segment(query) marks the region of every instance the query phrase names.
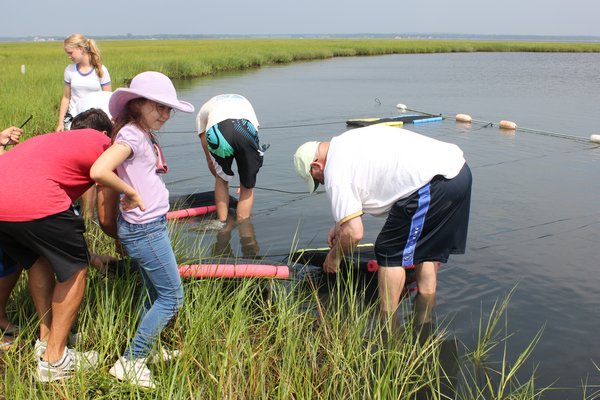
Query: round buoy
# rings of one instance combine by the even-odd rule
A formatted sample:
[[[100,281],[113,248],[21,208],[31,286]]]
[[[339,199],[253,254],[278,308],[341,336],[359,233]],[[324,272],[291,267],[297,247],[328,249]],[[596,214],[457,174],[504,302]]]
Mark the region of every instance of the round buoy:
[[[470,123],[472,120],[471,116],[466,114],[458,114],[455,116],[455,120],[458,122]]]
[[[512,130],[516,130],[517,126],[516,123],[512,122],[513,121],[502,120],[501,122],[500,120],[499,127],[502,129]]]
[[[590,141],[596,143],[600,144],[600,134],[594,134],[590,136]]]
[[[407,106],[403,104],[399,103],[396,107],[401,111],[405,111],[407,108]]]

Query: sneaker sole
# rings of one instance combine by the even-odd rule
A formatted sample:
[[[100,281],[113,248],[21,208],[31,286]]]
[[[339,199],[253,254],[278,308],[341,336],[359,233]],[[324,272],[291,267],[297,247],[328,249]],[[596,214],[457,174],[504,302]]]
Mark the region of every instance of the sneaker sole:
[[[59,380],[63,380],[71,378],[74,376],[74,372],[72,370],[68,373],[46,373],[40,372],[38,369],[36,378],[38,382],[47,383]]]

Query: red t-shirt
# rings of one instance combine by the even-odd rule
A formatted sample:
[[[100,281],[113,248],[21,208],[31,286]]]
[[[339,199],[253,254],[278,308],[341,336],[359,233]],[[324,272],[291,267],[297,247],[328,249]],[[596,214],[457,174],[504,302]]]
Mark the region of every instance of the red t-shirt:
[[[104,133],[91,129],[81,129],[40,135],[27,140],[0,156],[0,221],[21,222],[34,220],[63,212],[94,183],[89,174],[91,167],[96,160],[110,145],[111,141]]]

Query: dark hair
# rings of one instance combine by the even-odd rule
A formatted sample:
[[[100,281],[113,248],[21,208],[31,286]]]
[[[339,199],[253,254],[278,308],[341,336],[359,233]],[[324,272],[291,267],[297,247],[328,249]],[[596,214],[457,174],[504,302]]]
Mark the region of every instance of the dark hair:
[[[71,126],[71,130],[88,128],[95,129],[99,131],[105,131],[109,137],[112,135],[113,125],[111,121],[107,115],[102,109],[92,108],[79,114],[72,120]]]
[[[128,101],[124,108],[121,112],[114,120],[114,126],[113,139],[122,128],[129,123],[133,123],[139,127],[141,123],[142,119],[142,114],[140,110],[143,104],[151,100],[142,97],[138,97]]]

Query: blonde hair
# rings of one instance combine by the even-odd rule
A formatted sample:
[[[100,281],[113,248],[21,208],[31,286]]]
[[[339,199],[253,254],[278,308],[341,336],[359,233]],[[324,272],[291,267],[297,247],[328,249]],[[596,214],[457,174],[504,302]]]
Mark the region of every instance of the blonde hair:
[[[67,37],[64,41],[64,46],[70,48],[80,48],[84,50],[89,55],[91,64],[94,68],[98,76],[102,79],[103,75],[101,57],[100,50],[97,46],[95,41],[79,33],[75,33]]]

